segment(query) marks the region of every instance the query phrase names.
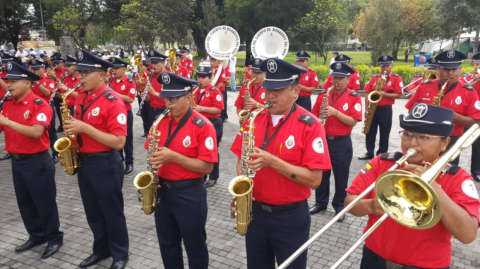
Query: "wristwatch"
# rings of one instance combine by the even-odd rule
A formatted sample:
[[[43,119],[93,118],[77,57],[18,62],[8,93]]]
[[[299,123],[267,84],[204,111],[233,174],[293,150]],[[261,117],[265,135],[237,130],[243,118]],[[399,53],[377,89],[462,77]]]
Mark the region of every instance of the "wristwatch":
[[[302,90],[303,90],[304,92],[305,88],[303,85],[301,89]]]

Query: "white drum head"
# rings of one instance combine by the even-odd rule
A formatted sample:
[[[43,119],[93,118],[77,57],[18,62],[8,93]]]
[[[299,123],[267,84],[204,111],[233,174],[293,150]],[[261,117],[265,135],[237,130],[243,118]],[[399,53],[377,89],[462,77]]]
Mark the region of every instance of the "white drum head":
[[[221,25],[214,28],[209,32],[206,38],[205,43],[206,50],[209,55],[214,58],[220,60],[227,60],[238,51],[240,44],[240,38],[236,30],[231,27],[225,25]]]
[[[279,28],[275,27],[266,27],[257,32],[254,37],[251,44],[251,49],[252,53],[255,58],[259,58],[263,60],[269,58],[276,58],[283,59],[287,55],[289,48],[289,42],[288,37],[284,31]]]

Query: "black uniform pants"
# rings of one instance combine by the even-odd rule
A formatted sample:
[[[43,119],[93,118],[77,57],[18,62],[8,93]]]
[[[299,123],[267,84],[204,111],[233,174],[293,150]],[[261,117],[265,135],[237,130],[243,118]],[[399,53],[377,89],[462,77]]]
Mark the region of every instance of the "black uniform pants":
[[[155,118],[166,110],[166,107],[158,108],[154,108],[150,106],[149,113],[149,121],[148,130],[149,130],[155,120]]]
[[[112,256],[114,261],[124,260],[128,257],[129,243],[127,228],[124,212],[124,203],[122,191],[124,175],[124,168],[118,151],[113,150],[111,155],[106,158],[96,158],[81,160],[81,166],[78,173],[78,182],[83,203],[88,223],[93,233],[93,253],[102,256]]]
[[[55,110],[52,103],[51,108],[52,106],[52,116],[50,124],[50,128],[48,130],[50,146],[52,152],[52,156],[58,156],[58,152],[55,151],[53,147],[58,138],[57,135],[55,127]],[[60,120],[60,126],[61,124],[61,118]]]
[[[335,184],[335,193],[332,201],[332,205],[336,212],[343,210],[344,206],[344,201],[346,197],[346,190],[348,183],[349,173],[351,161],[352,161],[353,153],[351,137],[349,136],[338,140],[327,140],[328,147],[332,166],[332,170],[326,171],[323,172],[322,180],[320,186],[315,190],[316,206],[327,206],[328,204],[330,187],[330,178],[333,169]]]
[[[150,125],[148,124],[150,123],[149,118],[150,102],[148,101],[144,101],[141,112],[141,118],[142,118],[144,134],[148,134]],[[141,97],[140,96],[137,100],[140,106],[141,101]]]
[[[221,112],[221,118],[224,122],[225,121],[228,119],[227,108],[227,100],[228,94],[227,96],[227,92],[226,90],[222,92],[224,107],[224,108]]]
[[[399,269],[426,269],[428,268],[424,268],[406,265],[401,265],[393,264],[387,261],[377,254],[371,250],[364,246],[363,250],[363,254],[360,267],[362,269],[387,269],[387,263],[390,263],[388,267],[388,269],[392,268]],[[438,268],[441,269],[449,269],[449,266],[442,268]]]
[[[161,254],[165,269],[183,269],[182,239],[184,244],[188,259],[189,269],[207,269],[209,261],[208,249],[206,243],[206,232],[205,228],[207,215],[207,206],[205,185],[200,182],[189,187],[174,189],[169,189],[163,186],[156,191],[161,200],[155,210],[155,220],[158,240]]]
[[[369,132],[366,136],[366,147],[368,155],[373,156],[383,153],[388,152],[389,142],[389,137],[392,125],[392,114],[393,116],[392,106],[378,106],[372,120],[371,125]],[[375,143],[378,127],[380,131],[379,148],[375,155],[374,155]]]
[[[62,98],[54,96],[56,97],[53,98],[53,102],[58,119],[60,124],[59,123],[59,127],[64,125],[63,124],[61,117],[61,113],[60,108],[62,106],[63,102]],[[54,130],[55,129],[55,125],[53,125]],[[54,114],[53,117],[55,116]]]
[[[271,213],[264,210],[259,202],[253,202],[252,210],[253,214],[253,220],[249,225],[246,237],[247,269],[275,269],[275,259],[277,264],[281,264],[303,244],[308,240],[309,236],[311,219],[307,202],[305,200],[302,205],[292,210],[275,213]],[[307,264],[307,251],[305,251],[293,262],[286,268],[293,269],[299,269],[306,268]]]
[[[472,176],[475,175],[478,177],[476,178],[480,178],[480,138],[477,138],[477,139],[472,145],[471,167],[471,169],[470,169]]]
[[[60,245],[63,241],[63,233],[59,229],[60,225],[56,198],[55,167],[52,159],[46,150],[41,154],[31,159],[20,160],[12,156],[11,160],[14,188],[20,213],[26,229],[29,235],[29,240],[35,243],[38,243],[47,241],[49,245]]]
[[[133,115],[132,110],[128,110],[127,113],[127,131],[126,142],[124,148],[121,150],[119,152],[123,161],[128,165],[129,164],[133,164],[134,157],[133,156]]]
[[[310,112],[312,108],[311,101],[311,97],[309,96],[299,96],[297,100],[296,99],[296,103],[300,106],[304,108],[308,111]]]
[[[220,140],[222,139],[223,133],[223,120],[219,117],[217,118],[207,118],[211,121],[215,128],[216,133],[217,145],[217,149],[219,146]],[[209,176],[209,180],[217,180],[219,177],[219,165],[220,161],[219,150],[218,152],[218,162],[214,163],[214,167],[211,174]],[[206,180],[207,175],[205,175],[204,179]]]

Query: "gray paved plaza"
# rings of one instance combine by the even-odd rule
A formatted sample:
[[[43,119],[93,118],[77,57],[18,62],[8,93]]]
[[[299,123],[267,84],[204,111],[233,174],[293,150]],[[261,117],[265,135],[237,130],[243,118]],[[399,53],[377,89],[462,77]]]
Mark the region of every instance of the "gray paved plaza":
[[[0,166],[0,269],[9,268],[77,268],[79,263],[91,254],[93,237],[87,223],[80,195],[76,177],[68,176],[60,165],[56,165],[57,200],[60,216],[61,230],[65,233],[64,244],[59,253],[46,260],[40,260],[45,245],[20,254],[14,253],[14,248],[28,239],[17,205],[13,187],[10,161],[1,161]],[[228,92],[228,110],[230,118],[224,125],[224,136],[219,148],[221,157],[219,182],[213,187],[208,189],[207,243],[209,250],[211,268],[246,268],[245,240],[233,230],[233,221],[230,217],[230,203],[231,197],[227,189],[228,182],[235,176],[236,158],[229,149],[238,130],[237,118],[233,104],[238,93]],[[146,152],[143,148],[144,138],[140,137],[142,130],[140,117],[135,116],[134,139],[135,161],[134,172],[126,176],[123,190],[125,201],[125,207],[130,243],[130,259],[127,268],[163,268],[152,214],[148,216],[141,211],[132,181],[136,174],[146,168]],[[366,223],[366,218],[358,218],[348,215],[344,223],[338,223],[311,246],[308,252],[308,268],[329,268],[361,235]],[[468,245],[464,245],[453,239],[452,268],[480,268],[480,232],[476,240]],[[364,153],[364,135],[360,133],[363,123],[358,123],[351,136],[354,142],[354,157],[350,171],[350,182],[366,162],[356,158]],[[394,107],[394,115],[393,126],[390,138],[390,151],[399,150],[398,115],[405,112],[404,105],[407,100],[399,100]],[[334,216],[334,210],[330,205],[325,213],[312,216],[311,234],[315,233]],[[362,252],[358,248],[340,268],[358,268]],[[470,158],[470,149],[461,155],[461,165],[469,172]],[[90,268],[107,268],[112,263],[110,258]],[[0,150],[4,144],[4,136],[0,135]],[[138,106],[136,100],[133,111],[137,112]],[[335,187],[331,184],[332,194]],[[308,203],[313,204],[312,197]],[[476,183],[479,190],[480,184]]]

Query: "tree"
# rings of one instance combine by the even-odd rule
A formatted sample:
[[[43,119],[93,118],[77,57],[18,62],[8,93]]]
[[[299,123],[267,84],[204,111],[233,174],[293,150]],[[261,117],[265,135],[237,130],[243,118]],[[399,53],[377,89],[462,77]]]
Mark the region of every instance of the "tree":
[[[338,40],[346,31],[348,27],[345,9],[333,0],[314,0],[315,7],[312,11],[301,18],[298,24],[290,28],[288,32],[291,36],[312,44],[314,45],[314,51],[320,56],[324,58],[324,64],[327,62],[328,50],[325,44]]]
[[[305,15],[308,11],[313,9],[314,3],[310,0],[298,0],[294,1],[288,0],[225,0],[225,5],[226,15],[225,19],[226,23],[236,29],[242,39],[246,44],[247,51],[245,65],[248,65],[251,53],[250,46],[253,37],[258,30],[268,26],[274,26],[286,30],[290,27],[296,24],[297,20]]]
[[[0,42],[11,42],[17,51],[17,46],[21,39],[28,40],[29,38],[28,29],[34,27],[36,20],[33,13],[28,10],[31,1],[21,0],[0,0]]]
[[[191,8],[193,12],[192,13],[189,19],[193,38],[196,45],[197,51],[198,56],[202,57],[206,57],[205,42],[205,38],[209,31],[213,28],[223,23],[224,16],[223,9],[223,0],[195,0],[197,1],[192,1]],[[212,24],[216,22],[216,25]]]

